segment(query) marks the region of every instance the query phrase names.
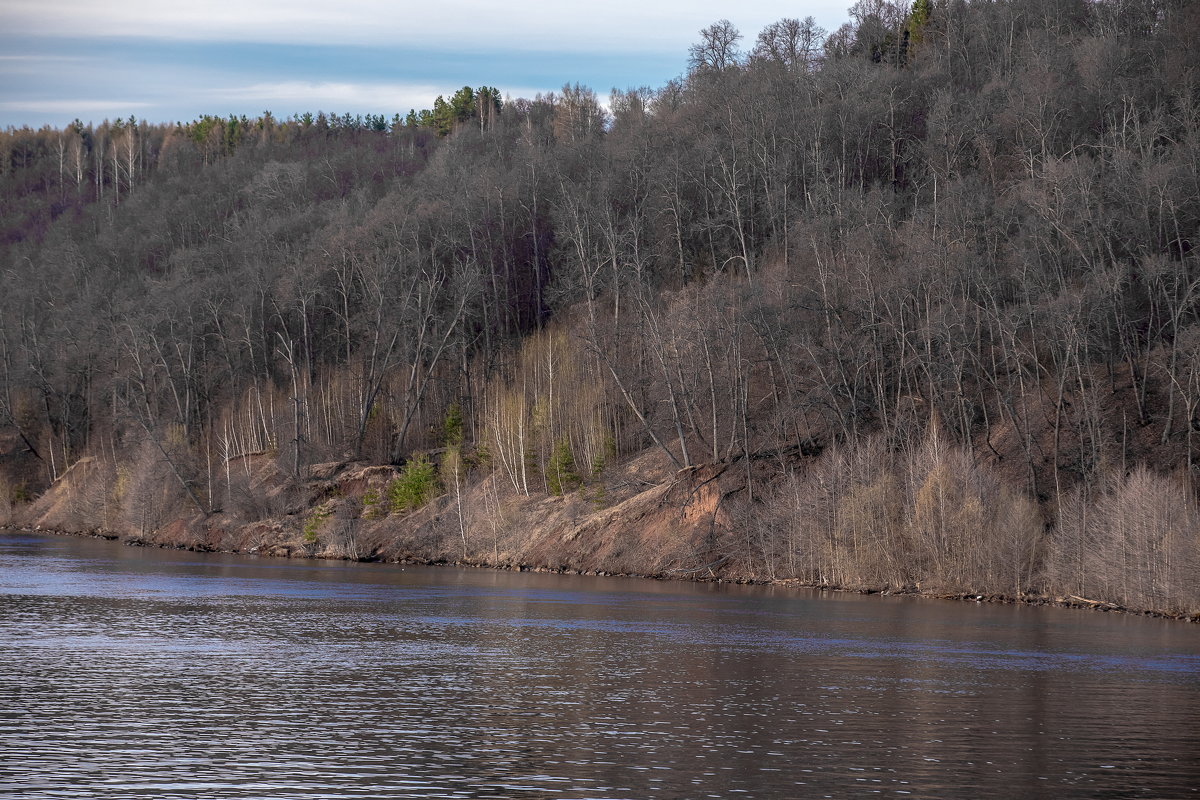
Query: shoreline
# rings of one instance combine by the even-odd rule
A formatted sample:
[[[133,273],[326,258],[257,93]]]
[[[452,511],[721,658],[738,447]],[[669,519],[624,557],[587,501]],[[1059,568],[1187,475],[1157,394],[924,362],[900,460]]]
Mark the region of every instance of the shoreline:
[[[715,575],[677,574],[645,574],[599,570],[579,570],[571,568],[528,564],[498,564],[460,560],[401,557],[393,559],[365,557],[361,558],[335,557],[301,552],[284,554],[251,550],[220,549],[194,545],[181,545],[122,537],[119,533],[101,529],[74,531],[61,528],[0,524],[0,532],[102,539],[116,542],[128,547],[152,547],[157,549],[287,560],[299,559],[315,561],[468,568],[486,570],[649,580],[778,587],[863,595],[906,596],[940,600],[1095,611],[1195,624],[1200,624],[1200,614],[1183,614],[1125,607],[1115,603],[1073,596],[1059,597],[1040,595],[1013,596],[1000,593],[944,592],[925,591],[914,587],[895,589],[888,587],[851,587],[806,583],[796,579],[723,578]]]

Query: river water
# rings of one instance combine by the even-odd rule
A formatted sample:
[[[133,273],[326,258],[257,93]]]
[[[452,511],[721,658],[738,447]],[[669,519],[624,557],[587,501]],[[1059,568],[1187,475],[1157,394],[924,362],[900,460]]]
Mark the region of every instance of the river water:
[[[130,548],[96,539],[0,534],[0,798],[813,798],[834,797],[1057,798],[1196,797],[1200,791],[1200,625],[1090,612],[731,586],[468,570],[270,560]]]

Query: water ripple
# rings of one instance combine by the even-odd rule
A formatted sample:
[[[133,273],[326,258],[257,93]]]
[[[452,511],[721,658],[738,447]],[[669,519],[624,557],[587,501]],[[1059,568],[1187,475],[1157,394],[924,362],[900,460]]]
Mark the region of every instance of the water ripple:
[[[494,573],[289,564],[126,549],[82,540],[0,537],[0,798],[600,798],[981,797],[1195,797],[1200,778],[1200,636],[1189,626],[1094,615],[811,595]]]

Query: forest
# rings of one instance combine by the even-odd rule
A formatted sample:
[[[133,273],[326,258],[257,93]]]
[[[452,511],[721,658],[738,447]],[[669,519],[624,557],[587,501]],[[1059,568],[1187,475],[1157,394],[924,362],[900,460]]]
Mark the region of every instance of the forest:
[[[478,563],[526,563],[537,523],[525,510],[570,507],[577,518],[629,511],[638,494],[659,487],[693,537],[657,558],[644,537],[623,548],[631,571],[788,581],[819,586],[1052,597],[1178,614],[1200,614],[1200,130],[1199,4],[1175,0],[860,0],[835,32],[791,17],[745,35],[724,19],[697,33],[685,74],[663,86],[613,89],[607,98],[578,83],[529,99],[463,86],[427,109],[365,117],[325,112],[156,123],[133,118],[0,133],[0,522],[108,530],[150,541],[272,524],[310,553],[375,558],[389,539],[418,552]],[[706,474],[721,488],[699,525],[668,487]],[[539,567],[572,566],[570,557],[542,548]],[[362,479],[328,490],[328,475],[354,468]]]

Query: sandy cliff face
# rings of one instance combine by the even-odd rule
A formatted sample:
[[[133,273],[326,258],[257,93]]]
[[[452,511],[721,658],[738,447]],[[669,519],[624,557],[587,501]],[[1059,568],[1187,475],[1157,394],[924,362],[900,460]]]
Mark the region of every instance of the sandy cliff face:
[[[563,496],[523,495],[496,473],[439,496],[417,511],[391,514],[378,499],[397,473],[391,467],[358,463],[321,464],[309,469],[304,481],[293,481],[264,456],[241,468],[249,473],[247,496],[224,498],[220,508],[206,516],[188,508],[154,526],[137,525],[138,514],[117,514],[121,500],[112,498],[111,471],[92,458],[78,462],[33,503],[17,510],[10,522],[30,527],[106,534],[134,543],[286,556],[438,561],[610,573],[688,577],[749,577],[742,560],[729,555],[737,540],[734,509],[746,501],[746,470],[736,464],[704,465],[673,472],[655,454],[645,454],[604,478]],[[766,481],[769,471],[756,465],[751,470]]]
[[[918,592],[935,596],[1064,603],[1112,610],[1129,608],[1200,620],[1193,576],[1200,560],[1194,539],[1197,518],[1190,496],[1170,482],[1142,470],[1099,500],[1107,517],[1146,520],[1148,508],[1159,509],[1154,525],[1122,524],[1121,531],[1141,531],[1143,538],[1116,540],[1122,546],[1172,547],[1171,571],[1125,574],[1081,584],[1060,568],[1076,564],[1070,547],[1086,545],[1096,552],[1089,565],[1110,563],[1100,529],[1077,532],[1079,513],[1049,529],[1032,500],[1010,490],[964,452],[932,439],[905,456],[877,444],[814,455],[790,449],[675,470],[658,451],[646,451],[561,496],[521,491],[501,473],[480,468],[456,484],[443,479],[441,492],[412,511],[391,508],[399,472],[391,466],[352,462],[319,463],[294,478],[269,454],[254,454],[231,466],[241,477],[203,513],[166,479],[148,483],[99,458],[82,458],[35,501],[10,507],[7,525],[106,535],[129,543],[278,556],[470,564],[497,567],[694,579],[751,580],[870,591]]]

